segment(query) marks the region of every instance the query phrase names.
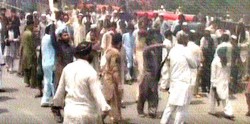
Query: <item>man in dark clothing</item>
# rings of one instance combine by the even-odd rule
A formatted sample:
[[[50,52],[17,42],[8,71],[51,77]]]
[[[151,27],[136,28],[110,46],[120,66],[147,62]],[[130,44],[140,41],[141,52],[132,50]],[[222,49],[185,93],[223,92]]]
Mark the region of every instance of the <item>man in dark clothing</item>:
[[[11,11],[11,18],[13,30],[16,34],[20,35],[20,28],[19,30],[20,24],[20,20],[16,13],[16,11],[17,10],[13,9]],[[16,41],[18,42],[15,42],[15,52],[14,57],[16,57],[19,51],[20,45],[20,41]]]
[[[148,108],[149,116],[153,118],[157,116],[156,115],[158,104],[158,82],[156,78],[157,73],[160,65],[157,63],[159,63],[156,55],[157,53],[156,49],[158,49],[164,47],[164,45],[151,45],[154,44],[155,39],[147,38],[147,43],[148,47],[145,48],[143,52],[144,66],[144,74],[142,82],[139,87],[139,97],[137,107],[138,114],[142,117],[145,116],[144,111],[144,105],[147,100],[148,102]]]
[[[5,16],[6,10],[5,8],[1,8],[1,19],[2,17],[1,23],[2,27],[1,34],[1,41],[2,39],[1,44],[2,53],[4,53],[5,43],[4,42],[4,38],[5,40],[7,30],[8,18]]]
[[[210,88],[211,80],[210,82],[211,70],[211,63],[212,63],[215,51],[215,48],[214,41],[211,36],[209,30],[206,30],[203,38],[201,39],[200,46],[202,49],[203,56],[202,65],[201,79],[202,81],[201,85],[202,89],[202,92],[209,92]]]
[[[231,39],[232,49],[232,55],[231,70],[231,74],[232,80],[230,81],[232,81],[229,86],[230,86],[230,92],[232,93],[236,93],[237,91],[237,84],[239,81],[239,75],[238,77],[239,73],[240,57],[240,49],[237,44],[238,43],[237,38],[235,35],[232,35],[231,37],[232,41]]]
[[[73,62],[73,58],[74,52],[73,48],[70,44],[70,38],[68,32],[66,30],[63,30],[59,33],[59,37],[57,43],[56,40],[51,40],[53,41],[52,43],[55,49],[56,53],[56,67],[55,82],[54,87],[55,85],[55,92],[58,86],[62,71],[65,66],[70,63]],[[52,27],[52,31],[54,30],[55,26],[54,24]],[[52,39],[54,39],[53,37]]]

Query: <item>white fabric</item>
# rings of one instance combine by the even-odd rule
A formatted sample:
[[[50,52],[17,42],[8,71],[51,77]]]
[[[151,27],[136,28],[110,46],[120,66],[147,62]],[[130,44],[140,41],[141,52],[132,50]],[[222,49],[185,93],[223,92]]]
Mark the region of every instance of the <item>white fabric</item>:
[[[230,73],[230,66],[229,66],[222,67],[222,65],[220,61],[220,58],[219,57],[215,57],[212,63],[211,70],[211,86],[216,88],[218,94],[221,99],[227,99],[229,96],[229,89]]]
[[[232,64],[231,63],[232,55],[232,47],[233,47],[231,43],[229,42],[223,42],[217,46],[216,51],[214,55],[214,57],[217,57],[219,55],[217,53],[218,49],[223,48],[221,47],[226,47],[227,49],[227,55],[228,63]]]
[[[167,49],[163,49],[162,52],[162,61],[164,61],[164,60],[167,55],[168,51],[166,50],[170,50],[173,46],[172,42],[168,39],[166,37],[164,41],[163,40],[163,45],[165,45]]]
[[[164,124],[168,123],[169,119],[174,111],[176,111],[176,115],[174,124],[183,124],[185,120],[185,114],[187,114],[187,109],[188,105],[190,102],[192,93],[191,90],[191,75],[190,68],[194,68],[197,67],[195,60],[192,58],[190,50],[182,45],[178,44],[176,44],[171,50],[169,54],[170,64],[170,88],[169,90],[170,94],[168,99],[168,103],[166,108],[161,119],[161,124]]]
[[[250,36],[248,31],[246,31],[246,38],[244,42],[242,43],[238,43],[238,45],[241,49],[240,53],[240,57],[242,62],[246,62],[246,61],[248,57],[248,48],[250,44]]]
[[[201,57],[202,52],[200,47],[193,42],[189,41],[191,42],[188,42],[187,46],[188,48],[191,52],[192,57],[197,64],[198,66],[200,63],[201,59],[202,55]],[[195,86],[196,82],[197,75],[198,71],[198,68],[194,68],[196,69],[190,69],[191,73],[191,85],[194,86]]]
[[[84,29],[86,27],[82,24],[79,24],[78,20],[77,22],[75,22],[73,23],[74,35],[73,33],[74,39],[74,46],[77,47],[79,43],[80,44],[85,39],[86,35],[85,36],[86,33]]]
[[[110,46],[111,48],[112,37],[111,33],[112,34],[115,32],[111,31],[109,31],[105,33],[104,34],[101,41],[101,47],[105,52]]]
[[[9,37],[8,40],[14,40],[14,31],[13,30],[9,30],[8,33]]]
[[[67,123],[75,123],[84,124],[91,123],[89,124],[99,123],[100,115],[100,110],[104,111],[111,110],[110,106],[106,102],[101,90],[101,85],[98,79],[97,73],[94,69],[88,62],[84,60],[78,59],[78,60],[74,62],[67,65],[64,69],[60,80],[59,85],[54,98],[53,100],[54,106],[63,106],[64,100],[65,98],[64,119],[65,119]]]
[[[163,115],[161,119],[160,124],[168,124],[169,122],[170,116],[171,118],[172,112],[173,114],[175,110],[176,112],[176,114],[174,124],[184,124],[185,118],[185,117],[187,114],[187,106],[179,106],[171,105],[167,105],[165,110],[164,111]]]
[[[185,47],[182,45],[177,44],[176,46],[172,48],[169,54],[170,64],[170,91],[169,89],[170,95],[168,101],[169,104],[172,105],[176,105],[181,106],[185,105],[189,103],[190,92],[191,86],[190,68],[196,68],[197,66],[197,64],[192,57],[190,51],[187,47]]]

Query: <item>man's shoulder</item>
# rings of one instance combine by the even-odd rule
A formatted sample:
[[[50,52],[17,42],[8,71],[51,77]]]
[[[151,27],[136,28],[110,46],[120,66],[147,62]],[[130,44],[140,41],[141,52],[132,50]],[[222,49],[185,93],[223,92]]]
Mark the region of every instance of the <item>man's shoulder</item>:
[[[32,34],[33,33],[29,30],[25,30],[23,33],[24,36],[31,36]]]

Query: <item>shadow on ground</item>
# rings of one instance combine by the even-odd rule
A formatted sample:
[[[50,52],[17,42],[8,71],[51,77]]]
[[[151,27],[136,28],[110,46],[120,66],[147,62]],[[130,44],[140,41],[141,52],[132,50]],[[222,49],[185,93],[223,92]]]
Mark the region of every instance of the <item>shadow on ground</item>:
[[[3,102],[8,100],[15,99],[7,96],[0,96],[0,102]]]
[[[13,92],[17,92],[19,90],[15,88],[4,88],[4,90],[3,88],[4,92],[12,93]]]
[[[122,103],[126,106],[127,106],[131,105],[136,104],[136,101],[130,101],[128,102],[129,101]]]
[[[201,100],[193,100],[193,102],[192,100],[190,104],[193,105],[206,104]]]
[[[6,109],[0,109],[0,114],[10,112]]]

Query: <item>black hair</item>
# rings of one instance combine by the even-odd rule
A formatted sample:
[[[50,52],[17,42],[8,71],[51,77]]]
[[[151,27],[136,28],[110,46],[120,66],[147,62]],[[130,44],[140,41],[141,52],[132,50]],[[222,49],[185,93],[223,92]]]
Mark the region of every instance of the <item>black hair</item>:
[[[239,39],[241,44],[246,38],[246,33],[245,29],[246,31],[244,23],[239,23],[237,33],[238,41]]]
[[[221,62],[222,66],[226,66],[228,61],[227,58],[226,53],[227,55],[227,47],[222,47],[220,48],[219,48],[217,52],[218,56],[221,60]]]
[[[27,18],[26,26],[27,25],[29,25],[34,24],[33,17],[32,15],[28,15]]]
[[[223,34],[221,37],[221,41],[224,42],[228,42],[229,40],[229,35],[227,34]]]
[[[86,56],[90,54],[92,50],[92,43],[91,43],[84,41],[80,43],[74,50],[74,56],[77,58],[81,58],[82,59]]]
[[[45,34],[50,34],[51,26],[52,25],[50,25],[46,27],[45,30]]]
[[[16,9],[11,9],[12,14],[13,13],[16,13]]]
[[[134,30],[134,25],[132,23],[128,23],[127,29],[130,30]]]
[[[122,42],[122,35],[119,33],[115,34],[114,34],[112,38],[112,45],[117,45]]]
[[[172,30],[167,30],[166,32],[165,30],[164,37],[166,38],[173,35],[174,34],[170,31]]]
[[[117,23],[113,22],[111,23],[110,24],[110,28],[113,27],[113,28],[117,28]]]

